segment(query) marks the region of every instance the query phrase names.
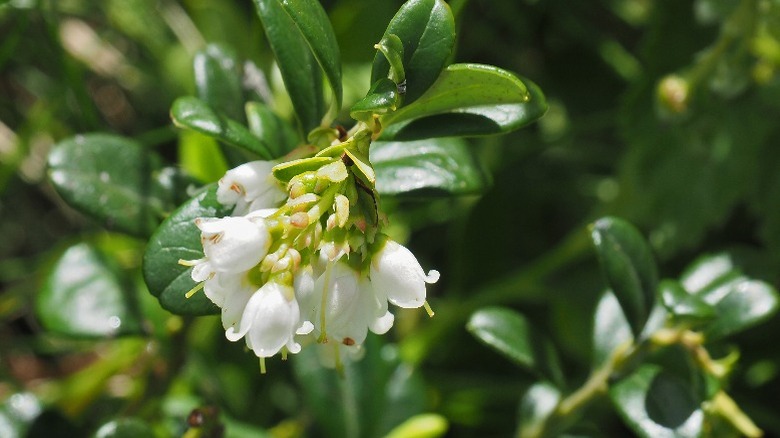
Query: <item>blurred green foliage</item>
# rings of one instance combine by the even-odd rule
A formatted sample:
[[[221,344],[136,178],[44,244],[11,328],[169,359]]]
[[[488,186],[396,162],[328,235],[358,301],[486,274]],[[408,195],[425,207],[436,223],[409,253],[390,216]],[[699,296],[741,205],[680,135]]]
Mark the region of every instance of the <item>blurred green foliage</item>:
[[[584,226],[604,214],[625,217],[647,235],[663,278],[678,278],[699,254],[726,252],[741,273],[778,287],[780,279],[780,157],[780,4],[771,0],[524,0],[450,0],[456,18],[457,42],[453,60],[493,64],[531,79],[543,89],[551,108],[534,126],[503,136],[468,139],[471,149],[493,180],[484,195],[421,201],[407,198],[383,200],[397,210],[392,227],[425,263],[444,274],[428,298],[437,313],[432,320],[401,311],[389,341],[371,337],[367,357],[348,368],[348,379],[318,368],[307,354],[269,363],[269,375],[261,376],[254,358],[224,340],[217,317],[177,317],[161,309],[140,278],[144,242],[118,233],[144,236],[183,199],[172,199],[161,182],[159,203],[98,223],[69,208],[46,178],[48,154],[54,144],[85,131],[121,134],[135,139],[127,149],[144,148],[159,162],[178,163],[203,182],[212,182],[242,155],[221,157],[217,143],[196,132],[176,132],[168,111],[180,95],[208,96],[192,67],[196,53],[212,42],[232,49],[248,82],[240,90],[268,103],[283,118],[293,121],[293,104],[287,98],[252,2],[233,0],[13,0],[0,2],[0,335],[0,436],[211,436],[223,429],[228,436],[382,436],[398,426],[395,437],[416,426],[436,437],[448,423],[449,436],[505,436],[515,432],[523,393],[545,398],[556,394],[523,368],[528,358],[515,357],[521,368],[476,341],[465,329],[470,314],[487,305],[511,307],[526,316],[511,323],[538,327],[561,354],[554,360],[572,389],[584,381],[602,346],[593,344],[594,314],[605,307],[604,280]],[[776,406],[780,352],[767,342],[780,328],[776,317],[711,346],[719,359],[739,354],[739,366],[731,372],[728,392],[766,434],[780,435]],[[401,2],[382,0],[323,0],[343,55],[345,109],[368,91],[374,48]],[[106,310],[125,299],[133,305],[116,309],[116,327],[77,325],[87,308],[74,307],[71,322],[46,314],[75,288],[71,281],[102,292]],[[587,419],[575,432],[589,436],[621,436],[630,433],[606,402],[589,407]],[[631,400],[630,388],[645,385],[659,370],[648,364],[608,394],[615,400]],[[66,274],[75,259],[91,261],[81,278]],[[244,117],[227,99],[221,109],[234,119]],[[192,148],[212,148],[214,161],[192,154]],[[675,392],[679,376],[663,374],[662,383]],[[67,172],[66,163],[48,170]],[[338,120],[349,122],[346,109]]]

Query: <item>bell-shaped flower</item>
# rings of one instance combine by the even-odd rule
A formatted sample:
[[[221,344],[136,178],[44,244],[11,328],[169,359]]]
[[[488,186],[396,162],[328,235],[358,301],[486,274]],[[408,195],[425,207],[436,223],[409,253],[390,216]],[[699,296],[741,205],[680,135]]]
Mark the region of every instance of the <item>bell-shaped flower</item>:
[[[254,210],[277,207],[286,197],[286,193],[273,176],[272,169],[276,163],[268,161],[252,161],[241,165],[228,171],[218,182],[217,195],[218,201],[225,205],[235,205],[233,215],[243,215]]]
[[[217,273],[205,281],[204,292],[207,297],[216,305],[221,308],[221,317],[223,326],[225,330],[232,328],[235,330],[235,326],[239,323],[241,319],[248,302],[258,288],[249,281],[246,273],[236,274]]]
[[[299,307],[294,295],[292,286],[281,284],[273,281],[269,281],[253,294],[246,304],[238,324],[227,328],[226,337],[231,341],[237,341],[244,337],[248,347],[254,351],[257,356],[263,358],[270,357],[276,354],[283,348],[292,353],[298,353],[302,347],[294,339],[295,335],[308,334],[313,328],[311,323],[301,321]]]
[[[195,281],[202,281],[217,272],[230,273],[236,273],[245,272],[259,263],[266,255],[271,244],[271,235],[263,219],[255,217],[227,217],[219,219],[207,218],[196,219],[196,224],[201,231],[201,237],[205,258],[193,270],[192,276]]]
[[[426,283],[435,283],[439,278],[439,271],[431,270],[427,275],[415,257],[407,248],[388,238],[381,249],[373,255],[370,266],[370,273],[371,283],[379,296],[385,296],[392,304],[404,308],[417,308],[423,306],[426,300]]]

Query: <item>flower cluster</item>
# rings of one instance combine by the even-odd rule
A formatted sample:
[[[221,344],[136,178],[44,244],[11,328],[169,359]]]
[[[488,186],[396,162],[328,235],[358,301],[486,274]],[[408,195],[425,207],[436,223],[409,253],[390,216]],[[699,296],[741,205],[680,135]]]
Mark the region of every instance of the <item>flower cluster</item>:
[[[312,157],[279,164],[263,161],[248,162],[231,170],[218,182],[217,198],[222,204],[235,207],[231,216],[220,218],[200,218],[195,221],[201,233],[204,259],[179,262],[192,267],[191,276],[199,284],[190,294],[202,288],[206,296],[220,308],[227,339],[234,342],[243,339],[259,358],[264,373],[264,359],[278,354],[298,353],[304,344],[321,344],[326,365],[338,366],[342,358],[358,358],[368,331],[383,335],[393,326],[394,318],[388,303],[404,308],[424,307],[432,315],[426,300],[426,283],[436,283],[440,274],[436,271],[425,273],[411,251],[380,232],[385,219],[379,210],[372,172],[358,152],[342,147],[335,152],[326,150]]]

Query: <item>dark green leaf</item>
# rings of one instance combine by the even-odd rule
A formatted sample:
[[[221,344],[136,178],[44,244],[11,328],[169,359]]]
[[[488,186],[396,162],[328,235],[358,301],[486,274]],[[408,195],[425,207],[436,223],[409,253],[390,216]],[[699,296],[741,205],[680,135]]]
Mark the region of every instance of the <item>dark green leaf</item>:
[[[255,0],[262,15],[262,11],[268,10],[272,8],[280,8],[289,16],[295,29],[306,43],[322,69],[334,93],[336,104],[336,110],[340,109],[342,96],[341,65],[340,52],[334,31],[326,14],[319,1],[315,0]],[[263,19],[264,26],[269,26],[268,19]],[[267,31],[270,39],[273,33]],[[274,47],[275,53],[279,54]]]
[[[547,109],[547,104],[544,95],[539,87],[528,79],[520,79],[527,89],[528,93],[528,99],[522,102],[499,104],[488,104],[478,105],[464,101],[458,106],[454,106],[439,113],[403,120],[392,120],[392,125],[386,127],[382,134],[382,139],[411,140],[434,137],[457,136],[473,136],[505,133],[518,129],[535,121],[544,115]],[[405,118],[413,113],[402,113],[401,117]],[[459,99],[448,99],[453,103]],[[409,107],[414,109],[415,103]],[[394,113],[388,117],[395,117]]]
[[[409,194],[415,196],[480,194],[489,184],[489,178],[484,172],[464,140],[455,138],[444,138],[407,142],[376,142],[372,144],[370,154],[377,181],[377,189],[381,194],[392,195]]]
[[[685,290],[692,294],[699,294],[704,291],[717,286],[740,275],[740,271],[735,265],[730,255],[726,253],[711,255],[707,255],[699,258],[690,265],[680,277],[680,281]]]
[[[391,79],[384,78],[374,83],[365,97],[354,105],[350,110],[351,117],[357,120],[366,122],[370,120],[373,114],[383,114],[396,109],[399,103],[399,95],[397,85]]]
[[[519,412],[519,419],[520,437],[529,437],[538,436],[551,414],[555,411],[562,396],[560,390],[554,385],[548,382],[537,382],[528,389],[521,401]]]
[[[277,0],[254,0],[269,43],[275,55],[284,83],[304,132],[308,132],[321,124],[322,118],[325,113],[325,106],[322,87],[322,72],[308,42],[295,18],[290,15],[283,3]],[[310,10],[316,10],[315,15],[323,12],[316,7]],[[304,3],[297,0],[294,4],[299,6]],[[301,20],[319,20],[310,17]],[[334,77],[329,77],[329,81],[335,81]],[[340,100],[340,79],[338,92]],[[308,29],[307,34],[314,30]],[[329,35],[322,38],[328,39]]]
[[[267,106],[261,103],[255,102],[248,102],[246,105],[246,114],[250,131],[266,145],[270,150],[274,158],[279,158],[291,151],[298,145],[300,141],[294,129],[286,121],[282,119]]]
[[[533,327],[524,316],[508,308],[492,307],[479,310],[472,315],[467,324],[467,328],[476,338],[528,370],[560,383],[563,381],[558,358],[553,346],[540,331]]]
[[[591,225],[591,237],[595,247],[601,267],[606,277],[607,282],[620,303],[634,334],[639,334],[644,326],[655,303],[657,284],[657,269],[650,249],[645,239],[634,226],[619,218],[605,217]]]
[[[408,104],[418,99],[434,83],[447,62],[455,42],[455,28],[454,19],[448,5],[443,0],[409,0],[403,5],[390,22],[383,36],[384,40],[395,34],[403,44],[403,64],[406,78],[406,93],[403,100]],[[389,77],[390,65],[384,54],[378,51],[374,59],[371,77],[372,84],[381,79]]]
[[[198,97],[209,106],[235,120],[241,121],[243,117],[243,107],[244,99],[242,85],[241,63],[236,54],[232,49],[215,44],[210,44],[205,48],[196,53],[193,62],[195,84]]]
[[[149,235],[159,223],[163,215],[172,207],[165,199],[170,197],[154,178],[161,168],[160,158],[134,141],[117,136],[105,134],[88,134],[78,136],[61,142],[54,147],[49,156],[49,177],[56,189],[69,204],[81,211],[101,221],[106,227],[141,236]]]
[[[271,148],[255,136],[243,125],[219,113],[204,102],[194,97],[181,97],[176,100],[171,109],[171,116],[173,121],[178,127],[190,129],[216,138],[229,144],[243,148],[258,155],[263,158],[269,160],[273,158]]]
[[[150,426],[142,420],[134,418],[122,418],[124,419],[114,420],[104,424],[94,433],[94,438],[152,438],[156,436]]]
[[[619,303],[612,291],[607,290],[601,298],[594,313],[593,344],[593,368],[596,369],[602,366],[606,361],[612,357],[616,349],[623,347],[631,343],[634,339],[631,328]]]
[[[713,288],[703,291],[695,296],[714,307],[717,315],[713,322],[705,328],[705,332],[709,338],[716,339],[733,334],[753,326],[767,319],[778,310],[778,294],[774,287],[764,282],[750,279],[745,277],[739,277]]]
[[[678,320],[693,323],[698,323],[711,319],[716,315],[713,307],[697,296],[689,293],[684,289],[680,283],[672,280],[665,280],[660,283],[659,289],[663,304],[674,317]]]
[[[641,367],[634,373],[611,387],[609,393],[614,405],[628,426],[639,436],[648,438],[669,437],[699,437],[702,433],[704,415],[700,406],[701,401],[689,382],[673,374],[663,371],[660,366],[647,364]]]
[[[144,278],[151,293],[158,298],[164,308],[176,314],[202,315],[218,313],[218,308],[202,293],[197,293],[190,298],[185,298],[185,294],[197,285],[190,277],[191,268],[178,265],[178,260],[197,260],[204,257],[199,231],[194,222],[198,217],[224,217],[232,211],[218,202],[216,198],[216,185],[211,185],[171,214],[160,226],[150,239],[143,260],[143,268]]]
[[[37,313],[42,324],[48,331],[68,336],[81,337],[102,337],[141,333],[138,303],[134,295],[135,289],[122,278],[120,272],[106,260],[104,256],[85,242],[69,248],[56,263],[36,301]]]

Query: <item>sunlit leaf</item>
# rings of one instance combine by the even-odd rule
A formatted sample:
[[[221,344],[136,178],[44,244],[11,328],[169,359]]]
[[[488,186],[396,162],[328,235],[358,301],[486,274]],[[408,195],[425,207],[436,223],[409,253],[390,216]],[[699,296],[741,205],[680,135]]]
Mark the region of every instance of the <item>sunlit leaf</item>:
[[[596,308],[593,321],[594,326],[593,333],[592,362],[594,368],[598,368],[613,355],[617,349],[629,345],[634,339],[631,328],[621,307],[613,292],[608,290],[602,296]]]
[[[522,399],[520,404],[519,415],[519,421],[520,437],[533,436],[537,436],[550,416],[555,410],[561,399],[562,395],[559,389],[549,382],[537,382],[528,389]]]
[[[241,64],[235,52],[230,48],[214,44],[210,44],[203,49],[196,53],[193,62],[194,78],[198,97],[209,106],[223,113],[229,118],[240,121],[243,119],[243,107],[244,99],[241,81]]]

